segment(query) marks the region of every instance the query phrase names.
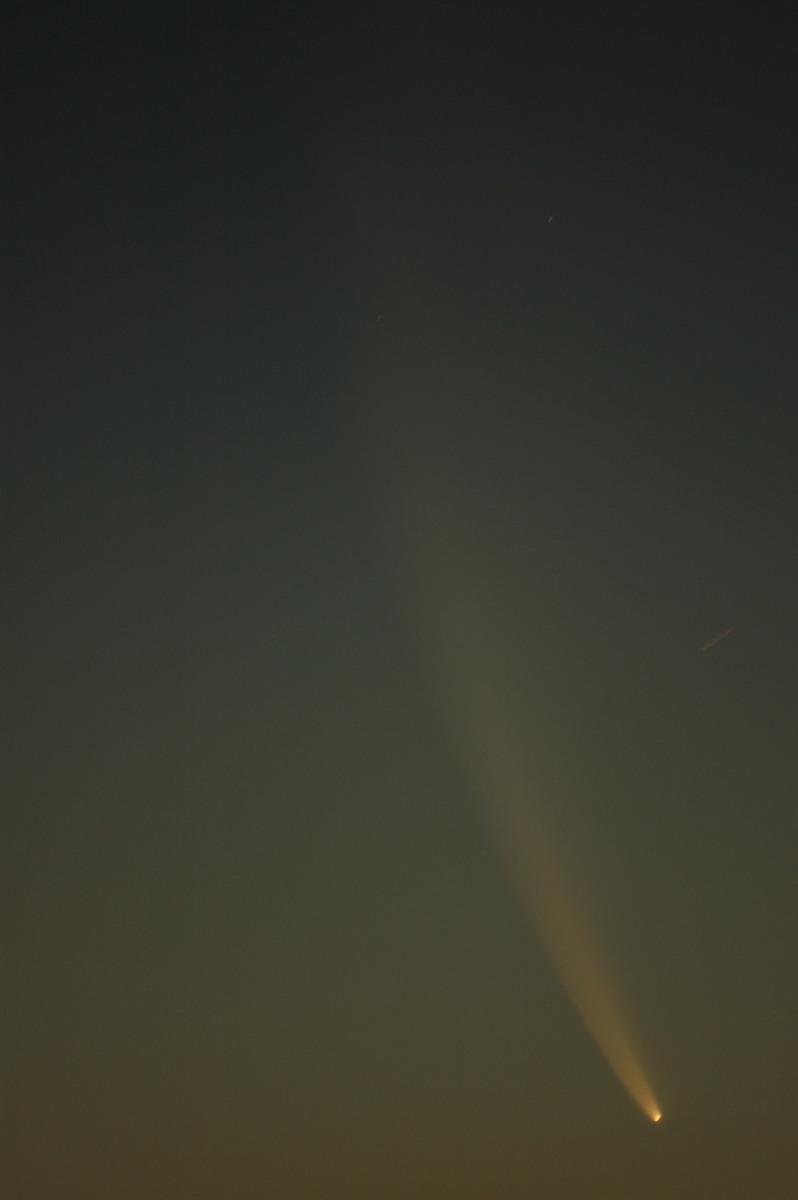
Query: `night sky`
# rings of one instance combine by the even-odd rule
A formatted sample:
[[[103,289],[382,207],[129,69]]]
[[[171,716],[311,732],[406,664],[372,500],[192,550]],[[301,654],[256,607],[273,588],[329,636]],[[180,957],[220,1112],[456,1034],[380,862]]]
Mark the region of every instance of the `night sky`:
[[[790,6],[528,6],[474,5],[453,19],[436,6],[18,5],[3,33],[2,302],[3,708],[0,1191],[9,1200],[786,1200],[798,1195],[798,406],[798,164]],[[654,1126],[621,1085],[570,995],[520,877],[536,892],[548,845],[664,1115]],[[531,858],[514,834],[502,843],[509,755],[535,830]]]

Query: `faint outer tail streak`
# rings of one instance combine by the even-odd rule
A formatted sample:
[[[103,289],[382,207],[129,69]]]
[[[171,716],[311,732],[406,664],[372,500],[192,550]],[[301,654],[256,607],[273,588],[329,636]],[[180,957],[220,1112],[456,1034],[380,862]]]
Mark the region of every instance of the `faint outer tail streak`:
[[[705,652],[711,649],[728,636],[737,628],[736,623],[730,626],[715,638],[701,647],[700,648],[700,652]]]

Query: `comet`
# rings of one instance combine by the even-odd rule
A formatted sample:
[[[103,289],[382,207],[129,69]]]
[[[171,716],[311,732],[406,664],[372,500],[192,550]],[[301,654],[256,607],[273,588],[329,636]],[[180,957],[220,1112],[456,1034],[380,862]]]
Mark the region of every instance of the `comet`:
[[[545,805],[526,751],[528,738],[515,724],[499,656],[492,652],[488,630],[498,623],[485,617],[492,605],[481,596],[480,575],[473,572],[474,554],[455,506],[436,486],[426,489],[417,473],[404,518],[404,568],[432,678],[454,744],[480,804],[485,823],[512,886],[563,987],[601,1053],[635,1104],[655,1124],[661,1119],[661,1111],[621,1007],[607,979],[584,914],[580,911],[564,860],[552,838]]]
[[[420,332],[420,366],[407,367],[405,335],[378,368],[378,377],[365,380],[375,467],[393,525],[396,570],[431,689],[460,766],[511,888],[585,1029],[626,1092],[646,1118],[657,1124],[662,1112],[620,1000],[611,985],[600,948],[568,870],[569,860],[554,835],[556,798],[547,795],[529,747],[534,731],[525,728],[510,685],[515,657],[508,611],[499,604],[488,583],[497,576],[480,553],[478,514],[467,510],[450,467],[450,429],[436,421],[436,406],[428,391],[442,378],[450,390],[450,360],[455,361],[461,348],[455,339],[444,358],[439,343],[431,343],[425,329]],[[399,283],[413,295],[413,281],[404,270]],[[449,412],[444,396],[443,416]]]

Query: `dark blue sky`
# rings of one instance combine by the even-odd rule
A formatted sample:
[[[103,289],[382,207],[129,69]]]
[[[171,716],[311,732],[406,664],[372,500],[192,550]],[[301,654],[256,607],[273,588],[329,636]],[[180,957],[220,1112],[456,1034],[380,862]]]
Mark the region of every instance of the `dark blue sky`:
[[[521,19],[481,6],[465,19],[352,6],[241,7],[18,7],[7,39],[8,145],[3,185],[4,786],[3,791],[3,1191],[15,1199],[413,1198],[787,1200],[795,1194],[796,952],[796,278],[794,87],[787,12],[726,12],[720,22],[663,8],[557,6]],[[640,1115],[600,1055],[556,975],[485,825],[479,788],[435,666],[440,648],[468,660],[496,651],[495,690],[522,749],[530,797],[561,849],[664,1110],[658,1129]],[[436,595],[458,585],[451,613],[425,624]],[[440,502],[467,566],[435,523]],[[705,654],[699,648],[734,623],[734,633]]]

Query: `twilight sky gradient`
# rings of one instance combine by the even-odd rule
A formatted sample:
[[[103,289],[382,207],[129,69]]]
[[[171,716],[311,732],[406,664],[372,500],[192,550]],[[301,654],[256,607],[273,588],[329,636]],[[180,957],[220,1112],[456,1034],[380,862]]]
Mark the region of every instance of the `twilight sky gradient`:
[[[663,6],[554,6],[520,19],[487,4],[456,20],[407,4],[382,17],[377,5],[108,5],[17,6],[4,45],[8,142],[3,173],[3,711],[0,1191],[11,1200],[785,1200],[798,1195],[798,735],[798,409],[798,178],[791,12],[728,8],[719,23]],[[641,1055],[665,1117],[653,1127],[619,1085],[571,1002],[519,893],[517,846],[503,854],[490,830],[490,778],[466,719],[487,661],[490,702],[511,731],[531,805]],[[441,659],[459,664],[442,687]]]

